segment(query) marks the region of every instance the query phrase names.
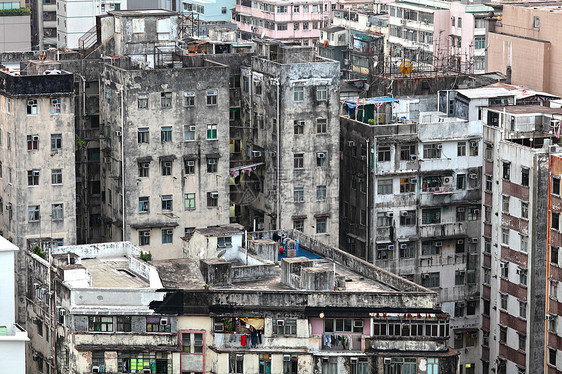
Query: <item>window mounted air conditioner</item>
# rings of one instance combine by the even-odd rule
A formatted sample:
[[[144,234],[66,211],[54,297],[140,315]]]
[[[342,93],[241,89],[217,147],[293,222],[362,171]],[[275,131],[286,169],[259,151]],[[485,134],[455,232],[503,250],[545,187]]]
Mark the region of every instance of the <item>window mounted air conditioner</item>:
[[[442,149],[443,145],[441,144],[437,144],[436,147],[438,149]]]
[[[456,209],[458,210],[456,211],[461,212],[465,212],[465,208],[464,207],[460,207]]]
[[[391,251],[394,250],[394,245],[388,245],[387,250]]]
[[[143,236],[146,237],[150,237],[150,233],[151,232],[147,231],[143,233]]]
[[[189,131],[196,131],[196,126],[189,126]]]
[[[458,239],[457,242],[457,244],[464,244],[464,240],[462,239]]]
[[[385,215],[387,217],[393,217],[394,215],[394,213],[392,212],[386,212]]]
[[[400,249],[407,249],[408,247],[408,245],[406,244],[400,244]]]
[[[168,319],[166,318],[161,318],[160,321],[160,325],[168,325],[169,323]],[[167,230],[170,231],[172,230]]]
[[[470,173],[469,176],[470,179],[477,179],[477,174],[475,173]]]
[[[401,216],[408,216],[409,214],[409,212],[407,211],[402,211],[401,214]]]
[[[410,159],[413,161],[417,160],[417,155],[410,155]]]
[[[99,373],[100,371],[100,370],[99,366],[93,366],[92,369],[92,373]]]
[[[121,131],[117,130],[116,132],[115,130],[115,136],[117,137],[121,137],[122,134]]]
[[[262,155],[262,152],[260,151],[252,151],[252,155],[254,158],[259,157],[263,156]]]
[[[219,197],[219,196],[218,192],[212,192],[214,193],[210,193],[212,194],[210,195],[212,199],[218,199]]]
[[[436,243],[435,241],[435,247],[442,247],[442,242],[441,241],[437,241]]]
[[[478,243],[478,238],[471,238],[472,243]]]
[[[326,154],[324,153],[317,153],[317,157],[322,159],[326,157]]]
[[[195,162],[193,161],[188,161],[187,164],[187,166],[194,166],[195,164]]]

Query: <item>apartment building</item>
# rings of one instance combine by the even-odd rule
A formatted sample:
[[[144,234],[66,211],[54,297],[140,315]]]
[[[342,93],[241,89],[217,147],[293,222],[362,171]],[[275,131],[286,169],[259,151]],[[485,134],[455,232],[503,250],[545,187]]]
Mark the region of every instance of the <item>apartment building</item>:
[[[399,107],[407,107],[396,99],[384,98],[366,99],[358,104],[346,101],[348,115],[341,118],[342,160],[339,179],[346,182],[340,186],[340,247],[380,267],[434,290],[438,293],[441,308],[451,315],[450,333],[454,347],[460,351],[460,366],[470,373],[479,365],[478,333],[480,324],[479,297],[479,258],[478,249],[480,238],[482,129],[479,121],[470,122],[445,116],[436,112],[420,113],[418,121],[406,120],[408,114],[399,112]]]
[[[560,10],[561,2],[522,2],[502,5],[502,18],[492,24],[489,36],[489,70],[511,75],[512,83],[526,86],[534,89],[553,93],[558,95],[562,95],[562,76],[555,67],[561,57],[559,49],[558,27],[557,26],[562,18],[562,14]]]
[[[337,62],[314,56],[313,47],[284,46],[277,42],[257,43],[257,52],[249,67],[242,67],[242,106],[244,134],[242,149],[252,156],[252,163],[244,167],[255,170],[248,178],[242,176],[242,167],[234,182],[248,187],[244,193],[247,198],[239,200],[243,215],[249,221],[240,223],[250,227],[255,219],[258,224],[257,229],[268,229],[292,227],[333,245],[337,245],[339,209],[338,205],[339,151],[339,66]],[[258,179],[255,183],[247,183],[253,175]]]
[[[193,12],[201,21],[210,22],[232,22],[232,11],[235,7],[235,0],[224,1],[210,0],[212,1],[184,0],[182,2],[183,12]]]
[[[0,290],[0,360],[2,361],[3,369],[10,373],[19,374],[25,374],[25,356],[26,346],[28,341],[27,332],[21,326],[16,323],[16,305],[15,282],[16,254],[19,250],[17,247],[4,238],[0,236],[0,282],[3,286]]]
[[[483,108],[484,138],[486,145],[484,154],[485,168],[483,243],[482,329],[483,333],[482,348],[483,370],[496,369],[497,373],[526,372],[556,372],[557,358],[556,325],[557,281],[558,207],[556,203],[559,194],[556,190],[558,174],[553,173],[556,157],[550,153],[559,153],[555,138],[561,116],[560,110],[536,105],[519,105]],[[547,311],[553,314],[551,321]]]
[[[453,70],[464,73],[482,73],[486,71],[486,49],[487,45],[486,36],[487,21],[485,19],[493,8],[480,4],[464,4],[460,2],[451,2],[435,0],[398,0],[391,5],[389,11],[389,26],[388,47],[392,61],[399,63],[406,60],[412,63],[415,71]]]
[[[313,45],[320,35],[320,28],[329,26],[332,8],[331,2],[326,0],[316,0],[299,3],[275,0],[268,1],[237,0],[233,14],[233,20],[236,24],[238,32],[238,39],[249,40],[258,37],[278,40],[284,42],[295,42],[305,45]]]
[[[2,15],[0,18],[0,52],[22,52],[31,50],[31,30],[29,26],[31,19],[31,13],[29,9],[25,7],[25,0],[15,1],[10,1],[4,0],[0,2],[0,10],[2,10]]]
[[[177,315],[181,372],[251,373],[370,373],[417,372],[417,367],[425,367],[426,373],[453,373],[457,364],[459,354],[448,346],[449,315],[436,307],[435,293],[297,231],[277,232],[290,241],[299,241],[299,257],[280,257],[278,265],[263,257],[280,256],[275,242],[271,240],[273,232],[254,233],[249,250],[229,250],[219,259],[211,258],[195,263],[169,261],[161,268],[156,264],[164,286],[170,284],[175,291],[168,293],[164,301],[151,303],[151,307],[158,313]],[[176,268],[176,273],[162,270]]]
[[[0,87],[1,97],[0,116],[2,124],[0,149],[2,154],[0,207],[0,230],[3,236],[20,248],[25,248],[17,256],[17,292],[20,296],[25,286],[24,253],[37,246],[45,249],[58,244],[74,244],[76,240],[75,164],[74,153],[75,139],[73,74],[61,70],[57,62],[30,61],[26,69],[2,71]],[[20,308],[17,313],[19,322],[23,312]]]
[[[175,348],[177,344],[177,328],[175,317],[157,315],[147,307],[151,301],[162,300],[164,295],[156,291],[163,286],[156,268],[139,258],[140,249],[127,242],[56,247],[49,257],[29,252],[26,257],[29,281],[26,296],[27,323],[30,330],[31,345],[27,351],[27,373],[135,373],[179,373]]]

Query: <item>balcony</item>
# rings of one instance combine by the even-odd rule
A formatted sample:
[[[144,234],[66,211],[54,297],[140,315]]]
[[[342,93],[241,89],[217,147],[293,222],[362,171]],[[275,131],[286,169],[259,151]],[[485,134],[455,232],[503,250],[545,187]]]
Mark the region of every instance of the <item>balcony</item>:
[[[425,225],[420,227],[420,238],[441,238],[462,236],[466,236],[466,232],[467,230],[465,222],[456,222],[454,223],[446,223],[429,225]]]
[[[347,351],[362,352],[364,345],[364,338],[362,335],[358,334],[332,333],[334,334],[324,334],[322,337],[322,351]]]
[[[436,337],[435,340],[430,340],[426,338],[409,338],[411,339],[400,337],[388,337],[384,339],[380,337],[373,337],[375,338],[366,339],[366,349],[371,348],[377,351],[417,351],[444,352],[448,351],[447,338],[440,339]]]
[[[179,345],[177,334],[171,333],[109,333],[75,333],[75,346],[99,347],[118,346],[126,350],[128,346],[135,347],[141,346],[151,350],[151,347],[169,347],[169,349],[176,349]]]
[[[220,348],[247,348],[264,347],[265,338],[262,336],[260,340],[259,337],[256,337],[255,344],[252,344],[252,338],[250,334],[240,333],[216,333],[215,331],[214,336],[215,347]]]

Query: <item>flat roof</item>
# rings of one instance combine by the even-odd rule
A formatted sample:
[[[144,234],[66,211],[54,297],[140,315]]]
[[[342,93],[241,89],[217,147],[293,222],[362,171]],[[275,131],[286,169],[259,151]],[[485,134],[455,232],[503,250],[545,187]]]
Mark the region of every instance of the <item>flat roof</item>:
[[[231,225],[212,226],[205,228],[197,228],[195,231],[203,235],[208,236],[217,236],[233,234],[239,234],[243,233],[243,226],[236,224],[229,224]]]
[[[163,9],[144,9],[140,10],[116,10],[107,12],[108,14],[117,16],[126,17],[140,17],[145,16],[143,17],[158,16],[170,16],[177,15],[177,12]]]
[[[204,280],[199,269],[199,261],[187,258],[185,259],[163,260],[154,260],[150,262],[157,270],[164,287],[170,289],[202,289],[205,284]]]
[[[513,105],[509,106],[499,106],[487,107],[487,109],[500,112],[504,112],[512,114],[558,114],[562,115],[562,108],[552,108],[539,105]]]
[[[129,261],[127,257],[110,257],[106,258],[102,258],[82,259],[81,264],[86,268],[92,279],[91,288],[148,288],[149,286],[148,282],[129,270]]]

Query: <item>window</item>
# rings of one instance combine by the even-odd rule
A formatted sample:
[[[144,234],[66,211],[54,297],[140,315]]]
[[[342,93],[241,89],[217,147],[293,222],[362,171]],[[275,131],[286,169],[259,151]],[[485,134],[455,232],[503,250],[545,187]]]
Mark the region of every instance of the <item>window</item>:
[[[161,172],[162,176],[171,176],[172,172],[172,162],[170,161],[162,161],[161,164]]]
[[[552,212],[552,216],[551,220],[552,220],[551,224],[551,228],[555,230],[559,230],[560,228],[560,213],[556,212]]]
[[[207,161],[207,172],[210,173],[216,173],[218,168],[218,159],[216,158],[208,158]]]
[[[470,156],[478,156],[479,152],[479,145],[478,141],[471,141],[470,144]]]
[[[173,241],[173,229],[167,228],[165,228],[161,230],[162,236],[162,244],[171,244]]]
[[[286,31],[288,28],[288,24],[284,23],[279,23],[281,24],[277,24],[277,30],[280,31]],[[262,92],[258,93],[261,94],[261,93]],[[260,90],[261,92],[261,89]]]
[[[216,192],[208,192],[207,195],[207,207],[217,207],[218,205],[218,193]]]
[[[504,278],[509,278],[509,263],[507,262],[500,262],[500,276]]]
[[[465,271],[463,270],[456,270],[455,273],[455,285],[464,285],[465,283]]]
[[[457,149],[457,156],[466,156],[466,142],[458,142]]]
[[[117,331],[122,332],[131,332],[131,317],[129,316],[118,316],[117,319]]]
[[[183,353],[203,353],[204,344],[203,341],[203,333],[181,333],[181,345]]]
[[[39,137],[38,135],[27,135],[27,150],[36,150],[38,149],[38,145]],[[10,134],[8,134],[9,138],[8,139],[8,147],[9,149],[11,145],[11,141]]]
[[[105,352],[103,351],[92,351],[92,366],[99,366],[97,367],[104,366],[105,364]]]
[[[304,202],[304,188],[302,187],[295,187],[294,190],[294,202],[299,202],[297,203]]]
[[[394,253],[393,246],[385,245],[378,245],[377,248],[377,259],[384,260],[389,259],[393,259],[394,257]]]
[[[528,218],[528,203],[524,202],[521,202],[521,218]]]
[[[161,142],[163,143],[172,141],[172,127],[170,126],[166,126],[161,128]]]
[[[422,286],[425,287],[439,287],[440,283],[440,273],[438,272],[433,272],[435,273],[430,273],[422,274]]]
[[[39,181],[40,171],[37,169],[32,169],[34,170],[29,170],[27,171],[28,179],[28,186],[37,186],[39,185]]]
[[[519,313],[520,317],[525,318],[526,318],[527,304],[526,302],[519,300]]]
[[[216,140],[217,138],[217,125],[215,124],[210,124],[208,125],[207,126],[207,140]]]
[[[304,129],[305,121],[299,120],[295,120],[294,123],[294,134],[296,135],[300,135],[304,134]]]
[[[228,373],[231,374],[243,374],[244,372],[244,367],[243,362],[244,356],[243,354],[239,354],[229,353],[229,369]]]
[[[316,166],[319,167],[325,167],[327,164],[327,156],[326,158],[327,153],[325,152],[318,152],[317,155],[316,159],[317,163]]]
[[[273,335],[292,335],[297,336],[297,323],[296,319],[273,319],[272,322],[273,331]]]
[[[207,105],[217,105],[218,90],[207,90],[206,93],[206,101]]]
[[[468,208],[468,220],[471,221],[475,221],[479,219],[479,215],[480,209],[481,208],[472,206]]]
[[[190,107],[195,106],[195,92],[193,91],[186,91],[185,93],[184,91],[183,102],[183,106],[186,107]]]
[[[522,334],[518,334],[518,349],[522,351],[525,351],[526,341],[526,336]]]
[[[54,151],[62,149],[62,134],[51,134],[51,150]]]
[[[385,161],[391,161],[391,147],[389,146],[384,146],[380,145],[379,147],[378,145],[378,161],[384,162]]]
[[[171,108],[172,106],[172,93],[170,92],[162,92],[161,95],[161,108]]]
[[[408,178],[400,178],[400,193],[414,193],[416,188],[416,184],[414,179]]]
[[[478,301],[468,301],[467,304],[467,315],[475,315],[478,303]]]
[[[139,177],[149,177],[149,169],[150,163],[146,162],[140,162],[139,161],[138,166]]]
[[[385,195],[392,194],[393,192],[393,188],[392,183],[393,185],[393,180],[391,179],[380,179],[378,180],[377,193],[379,195]]]
[[[422,212],[422,224],[436,224],[441,223],[441,208],[432,208],[430,209],[423,209]]]
[[[527,168],[522,168],[521,171],[521,185],[524,186],[529,186],[529,169]]]
[[[146,317],[146,331],[149,332],[171,332],[171,327],[169,322],[167,318],[155,317]]]
[[[500,330],[499,339],[500,343],[504,343],[505,344],[507,340],[507,327],[503,326],[500,326]]]
[[[149,98],[148,94],[139,94],[137,98],[138,106],[139,109],[147,109],[148,107],[148,98]]]
[[[462,349],[464,346],[464,335],[461,333],[455,333],[454,336],[454,348],[457,349]]]
[[[51,183],[54,184],[62,184],[62,169],[52,169],[51,172]]]
[[[300,102],[304,101],[304,87],[302,86],[294,86],[293,89],[294,101],[296,102]]]
[[[464,302],[455,302],[455,306],[454,315],[456,317],[462,317],[464,316],[464,312],[465,306]]]
[[[503,162],[502,167],[502,175],[503,179],[508,180],[510,180],[510,168],[511,164],[508,162]]]
[[[139,245],[143,246],[144,245],[150,245],[150,231],[148,230],[141,230],[143,231],[139,231]]]
[[[556,265],[558,265],[559,252],[559,248],[554,246],[552,246],[550,250],[550,262]]]
[[[293,229],[297,230],[302,232],[304,229],[304,220],[302,219],[297,219],[293,220]]]
[[[403,161],[409,161],[414,159],[416,154],[416,146],[412,144],[407,144],[409,145],[401,145],[400,148],[400,160]]]
[[[184,159],[184,173],[187,175],[196,173],[195,172],[195,161],[193,160]]]
[[[456,188],[459,189],[465,189],[466,187],[466,174],[457,174],[457,183]]]
[[[316,89],[316,99],[319,101],[326,101],[327,99],[327,86],[317,86]]]
[[[518,271],[520,283],[522,285],[527,285],[527,270],[522,268],[518,268]]]
[[[322,134],[327,133],[327,119],[322,119],[318,118],[316,122],[316,131],[318,134]]]
[[[442,145],[440,144],[431,144],[427,145],[423,145],[423,154],[424,159],[439,158],[441,157],[441,151]]]
[[[232,237],[218,237],[217,240],[217,247],[222,247],[220,248],[228,247],[232,247]]]
[[[501,309],[507,310],[508,302],[508,295],[506,294],[500,294],[500,301]]]
[[[149,197],[139,197],[139,212],[149,212]]]
[[[162,195],[161,199],[161,203],[162,211],[172,211],[173,209],[173,199],[172,195]]]
[[[324,185],[320,185],[322,186],[317,186],[316,191],[316,200],[319,201],[325,201],[326,199],[327,191],[327,187]]]
[[[302,153],[298,153],[294,154],[294,168],[296,169],[300,169],[304,168],[304,154]]]
[[[377,212],[377,226],[380,227],[386,227],[391,226],[392,222],[392,212]]]
[[[548,329],[550,332],[557,333],[557,322],[558,316],[556,315],[549,315],[549,318]]]
[[[475,49],[484,49],[485,47],[485,37],[475,37]]]
[[[509,196],[503,195],[502,198],[502,212],[509,214],[509,203],[510,199]]]
[[[192,210],[196,208],[196,194],[194,193],[186,193],[184,196],[184,208],[187,210]]]
[[[540,17],[538,16],[534,16],[533,21],[533,27],[536,28],[540,28]]]
[[[415,209],[410,211],[401,211],[400,214],[400,225],[403,226],[412,226],[416,224],[416,213]]]
[[[138,143],[141,144],[145,143],[149,143],[149,129],[147,128],[139,128],[138,131]]]
[[[50,100],[50,114],[52,115],[56,115],[61,113],[61,99],[59,98],[55,98]]]
[[[415,256],[415,247],[413,242],[409,242],[407,243],[401,243],[399,246],[399,256],[401,259],[414,258]]]
[[[63,205],[62,203],[58,203],[56,204],[52,204],[52,217],[51,215],[52,220],[63,220]]]
[[[520,244],[521,246],[520,250],[524,252],[527,252],[528,248],[528,236],[520,234]]]
[[[6,98],[6,111],[9,115],[11,112],[11,98]]]
[[[552,194],[556,195],[560,195],[560,178],[553,178],[552,181]]]
[[[27,115],[37,115],[38,113],[38,104],[37,99],[30,99],[28,100],[27,101]]]
[[[316,221],[316,233],[326,233],[327,219],[325,218],[317,218]]]
[[[553,366],[556,366],[557,364],[557,350],[552,348],[548,348],[549,356],[549,364]],[[534,17],[537,19],[538,19],[538,17]]]
[[[95,332],[113,332],[113,317],[108,317],[88,316],[88,331]]]

